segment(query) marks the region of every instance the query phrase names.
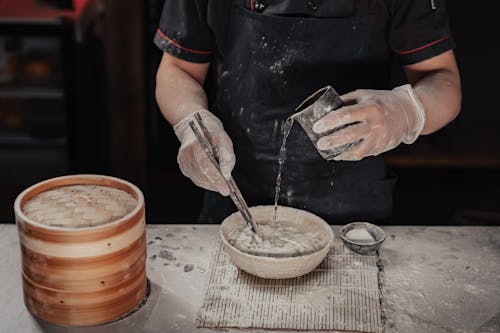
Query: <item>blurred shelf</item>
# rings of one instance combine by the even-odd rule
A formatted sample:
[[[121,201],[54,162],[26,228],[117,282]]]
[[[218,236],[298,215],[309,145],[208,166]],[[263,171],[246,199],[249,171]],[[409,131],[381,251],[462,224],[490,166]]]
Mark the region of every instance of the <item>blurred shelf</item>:
[[[64,137],[47,138],[41,137],[31,137],[27,135],[0,135],[0,148],[14,147],[19,148],[27,147],[32,148],[50,147],[54,147],[62,148],[67,146],[67,139]]]
[[[59,29],[63,27],[66,22],[71,22],[74,28],[74,34],[75,38],[79,43],[83,38],[83,33],[95,17],[102,14],[104,7],[103,0],[73,0],[73,9],[61,9],[39,0],[18,0],[14,1],[8,0],[6,1],[0,1],[0,33],[3,27],[7,27],[9,31],[13,32],[16,27],[20,29],[16,30],[20,33],[26,32],[27,34],[36,33],[42,33],[35,27],[43,27]]]
[[[19,87],[15,86],[0,86],[0,98],[21,99],[64,99],[64,93],[62,88],[45,86],[23,86]]]

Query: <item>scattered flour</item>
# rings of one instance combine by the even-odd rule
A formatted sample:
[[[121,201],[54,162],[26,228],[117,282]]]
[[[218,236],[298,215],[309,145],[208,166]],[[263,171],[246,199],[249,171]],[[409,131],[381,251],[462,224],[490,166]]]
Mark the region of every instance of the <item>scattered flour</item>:
[[[257,236],[248,228],[239,229],[230,234],[228,238],[229,243],[241,251],[254,255],[270,257],[290,257],[299,256],[316,252],[324,246],[324,237],[318,232],[311,231],[303,232],[297,228],[282,221],[269,221],[257,222]]]

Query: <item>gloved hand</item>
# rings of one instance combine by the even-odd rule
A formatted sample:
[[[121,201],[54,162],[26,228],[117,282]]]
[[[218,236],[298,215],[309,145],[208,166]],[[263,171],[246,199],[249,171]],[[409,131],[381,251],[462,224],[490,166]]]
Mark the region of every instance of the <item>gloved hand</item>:
[[[322,137],[317,143],[319,149],[328,150],[350,143],[356,142],[361,139],[360,143],[334,158],[336,160],[356,161],[368,156],[374,156],[392,149],[402,142],[409,144],[413,143],[422,132],[425,122],[425,114],[422,105],[413,91],[411,85],[407,84],[390,90],[370,90],[360,89],[344,95],[340,98],[348,105],[329,113],[313,125],[314,132],[320,134],[343,125],[353,124],[326,136]]]
[[[194,113],[180,120],[174,127],[175,133],[181,144],[177,158],[178,163],[183,174],[194,182],[198,186],[213,191],[217,191],[225,196],[229,195],[229,189],[224,180],[206,154],[193,131],[189,125],[189,121],[194,120]],[[201,117],[215,144],[219,150],[221,171],[225,178],[229,179],[235,164],[235,158],[232,141],[225,131],[222,124],[218,118],[210,112],[206,110],[199,110]]]

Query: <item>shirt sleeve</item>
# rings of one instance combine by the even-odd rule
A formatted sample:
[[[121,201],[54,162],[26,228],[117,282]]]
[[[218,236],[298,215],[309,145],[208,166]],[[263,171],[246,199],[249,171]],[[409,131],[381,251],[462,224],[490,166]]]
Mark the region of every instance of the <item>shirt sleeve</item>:
[[[400,62],[404,65],[414,64],[431,58],[454,48],[455,44],[450,32],[447,13],[445,5],[445,0],[390,0],[389,9],[391,19],[389,37],[390,46],[394,52],[398,55]]]
[[[158,28],[154,37],[154,43],[162,50],[176,57],[190,62],[201,63],[206,63],[211,61],[213,50],[213,38],[212,33],[207,24],[206,11],[206,0],[202,1],[196,0],[166,0],[163,9]]]

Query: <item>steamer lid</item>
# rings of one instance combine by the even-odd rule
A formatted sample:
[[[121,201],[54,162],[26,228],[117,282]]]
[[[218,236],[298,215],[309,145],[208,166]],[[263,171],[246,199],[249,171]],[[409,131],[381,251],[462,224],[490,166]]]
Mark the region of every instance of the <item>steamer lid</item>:
[[[136,208],[138,204],[138,200],[130,194],[123,190],[107,186],[97,185],[70,185],[53,188],[34,196],[23,205],[22,210],[25,215],[36,222],[51,226],[65,227],[70,228],[81,228],[107,224],[122,218]]]

